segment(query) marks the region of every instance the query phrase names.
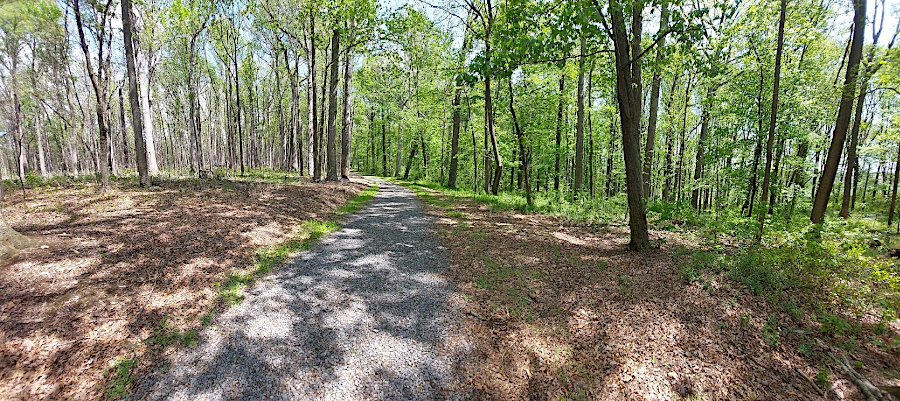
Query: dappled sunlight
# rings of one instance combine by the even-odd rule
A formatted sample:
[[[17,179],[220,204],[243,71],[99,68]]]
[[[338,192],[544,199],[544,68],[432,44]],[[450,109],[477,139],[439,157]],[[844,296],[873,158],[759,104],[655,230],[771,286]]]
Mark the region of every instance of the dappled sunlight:
[[[105,371],[115,358],[141,356],[139,370],[146,370],[165,349],[148,341],[155,335],[172,335],[164,342],[181,341],[180,333],[201,327],[202,317],[215,307],[219,296],[215,285],[235,270],[252,268],[254,253],[259,246],[283,241],[300,222],[338,207],[363,186],[356,184],[284,185],[266,189],[275,196],[249,199],[250,195],[228,189],[228,182],[210,182],[198,190],[192,181],[159,181],[157,187],[141,189],[128,184],[108,195],[96,195],[96,186],[79,184],[62,188],[40,188],[29,190],[29,209],[20,208],[20,194],[10,194],[6,200],[15,204],[4,208],[9,221],[17,230],[38,240],[36,245],[3,262],[0,285],[0,359],[19,363],[28,368],[0,370],[0,394],[30,399],[56,394],[49,398],[100,399],[105,395]],[[54,389],[41,383],[57,383]]]
[[[215,330],[204,330],[199,347],[170,356],[168,372],[156,372],[138,385],[137,396],[149,399],[244,398],[270,397],[281,398],[309,398],[342,400],[360,394],[382,394],[388,398],[433,394],[460,384],[453,370],[454,361],[465,356],[465,347],[452,346],[452,337],[461,335],[461,331],[454,329],[454,310],[447,281],[437,274],[445,264],[431,252],[433,246],[427,235],[429,219],[418,218],[415,203],[407,192],[389,186],[376,196],[369,207],[347,219],[344,228],[325,237],[309,251],[297,255],[293,262],[262,279],[245,291],[246,298],[217,318]],[[261,394],[258,389],[272,389],[271,382],[281,383],[280,389]],[[398,226],[410,230],[410,235],[397,236]]]

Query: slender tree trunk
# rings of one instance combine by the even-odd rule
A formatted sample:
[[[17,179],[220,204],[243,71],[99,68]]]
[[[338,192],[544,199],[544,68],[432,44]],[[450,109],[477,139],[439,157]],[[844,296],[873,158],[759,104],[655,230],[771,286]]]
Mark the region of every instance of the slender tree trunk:
[[[665,48],[665,38],[662,38],[657,45],[656,56],[656,64],[654,67],[654,73],[652,78],[647,133],[643,164],[643,180],[644,196],[650,198],[652,195],[651,189],[652,171],[655,147],[658,117],[662,64],[664,60]],[[666,32],[668,28],[668,20],[669,14],[667,2],[663,0],[660,5],[661,11],[659,32]]]
[[[533,202],[531,190],[530,181],[527,176],[528,172],[527,159],[524,155],[526,154],[526,150],[524,136],[517,117],[514,105],[514,95],[512,83],[512,78],[508,79],[509,99],[509,108],[513,122],[514,128],[516,134],[521,161],[520,170],[520,176],[524,176],[524,183],[526,195],[526,201],[529,206],[533,206]]]
[[[565,82],[565,74],[564,69],[560,69],[559,90],[559,97],[557,113],[556,135],[555,160],[554,190],[558,191],[560,186],[560,180],[561,176],[560,171],[560,156],[562,144],[563,117]]]
[[[821,224],[824,220],[824,216],[833,186],[844,143],[849,126],[856,86],[856,81],[862,50],[864,32],[866,20],[866,0],[854,0],[854,30],[848,62],[847,71],[843,87],[839,109],[834,132],[825,164],[814,201],[810,219],[813,224]]]
[[[386,115],[382,106],[382,134],[381,139],[382,137],[381,145],[382,149],[382,176],[387,176],[387,154],[386,131]]]
[[[868,74],[864,73],[857,98],[854,122],[851,129],[850,140],[847,151],[846,167],[843,188],[841,208],[839,214],[840,217],[845,219],[849,217],[852,189],[853,178],[857,169],[857,150],[859,139],[859,132],[861,123],[863,116],[863,111],[866,95],[868,88]]]
[[[107,101],[106,86],[104,82],[102,63],[103,58],[101,53],[99,58],[101,61],[97,71],[94,70],[87,41],[84,32],[84,26],[82,19],[79,0],[74,0],[74,7],[77,27],[86,66],[91,83],[95,93],[96,101],[96,117],[100,135],[99,148],[101,154],[97,157],[100,176],[100,187],[101,191],[105,191],[109,189],[109,177],[110,173],[109,156],[109,132],[106,117]],[[99,49],[103,49],[102,44],[104,35],[101,28],[101,33],[97,36],[101,39]],[[105,26],[105,15],[100,25]],[[17,109],[18,107],[18,100],[14,99]]]
[[[352,75],[352,56],[348,48],[344,60],[344,71],[342,107],[341,147],[341,178],[345,179],[349,179],[349,169],[350,171],[349,157],[351,145],[351,98],[350,94]]]
[[[24,131],[22,128],[22,116],[21,105],[19,100],[18,75],[18,65],[19,49],[17,44],[12,46],[7,46],[7,53],[10,54],[11,63],[10,73],[13,98],[13,131],[16,148],[16,164],[18,177],[23,194],[25,193],[24,176],[25,163],[24,146]]]
[[[777,119],[781,65],[783,49],[786,8],[787,0],[781,0],[780,5],[780,13],[773,84],[772,100],[766,149],[766,162],[760,202],[763,205],[768,199],[769,188],[771,181],[771,173],[776,124]],[[762,237],[766,215],[768,215],[765,208],[758,215],[759,229],[756,236],[756,241],[760,242]]]
[[[694,181],[694,187],[692,192],[691,203],[696,210],[700,211],[700,189],[699,184],[703,174],[704,159],[709,128],[710,110],[715,92],[715,86],[711,82],[707,89],[706,97],[701,114],[701,127],[697,145],[694,173],[693,177]]]
[[[327,175],[326,180],[331,181],[338,181],[338,170],[336,150],[336,123],[337,101],[337,88],[339,69],[339,56],[340,36],[339,31],[335,29],[332,36],[331,43],[332,48],[331,53],[331,58],[329,90],[328,100],[329,104],[327,128]]]
[[[240,173],[242,177],[245,172],[244,147],[244,143],[241,120],[242,109],[241,105],[240,84],[240,72],[238,66],[238,33],[235,31],[233,41],[233,49],[234,53],[233,62],[234,72],[235,70],[234,80],[236,104],[234,112],[235,112],[236,126],[239,146],[238,151],[238,155],[240,166]]]
[[[587,121],[588,127],[589,149],[588,161],[589,175],[589,190],[591,198],[594,198],[596,194],[595,191],[595,152],[592,119],[592,89],[593,73],[594,66],[592,61],[590,67],[588,76],[587,97],[588,104],[587,109]]]
[[[664,184],[662,197],[667,202],[672,202],[672,191],[674,175],[673,168],[673,160],[674,134],[672,129],[670,129],[665,136],[666,144],[666,149],[664,171]],[[669,100],[667,108],[672,109],[674,106],[676,91],[678,84],[679,77],[677,74],[672,83],[669,95]]]
[[[585,59],[584,61],[585,39],[582,35],[580,43],[579,72],[577,94],[576,131],[574,171],[574,190],[576,198],[583,185],[584,171],[583,161],[584,157],[584,129],[585,89],[584,85],[585,71]]]
[[[900,180],[900,143],[898,143],[898,155],[893,179],[892,188],[892,192],[891,201],[889,207],[888,221],[887,224],[889,228],[892,225],[894,217],[895,209],[898,187],[898,180]]]

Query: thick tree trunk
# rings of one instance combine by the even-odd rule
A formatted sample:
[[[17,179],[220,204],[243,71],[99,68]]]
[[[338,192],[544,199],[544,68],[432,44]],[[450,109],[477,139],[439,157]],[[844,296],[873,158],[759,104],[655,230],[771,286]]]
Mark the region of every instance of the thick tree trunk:
[[[786,8],[787,0],[781,0],[780,5],[780,12],[773,83],[772,100],[766,148],[766,162],[760,202],[763,205],[768,199],[769,188],[771,180],[771,173],[775,132],[777,119],[781,65],[783,49]],[[759,224],[759,229],[756,236],[756,241],[759,242],[762,237],[766,214],[766,209],[763,209],[759,214],[758,220]]]
[[[847,132],[849,127],[856,85],[856,81],[862,50],[864,32],[866,20],[866,0],[854,0],[854,31],[848,61],[847,70],[843,87],[839,109],[834,131],[825,164],[814,201],[810,219],[813,224],[821,224],[824,220],[824,216],[831,193]]]
[[[645,206],[643,200],[642,167],[640,149],[641,131],[640,127],[641,111],[641,73],[640,60],[631,58],[640,55],[643,1],[634,2],[632,9],[632,40],[629,41],[623,15],[625,7],[617,0],[612,0],[609,4],[609,13],[611,21],[615,55],[616,91],[622,125],[622,139],[626,178],[626,187],[630,234],[629,248],[633,250],[645,250],[650,248]],[[599,7],[595,0],[595,6]]]
[[[339,54],[340,36],[339,31],[335,29],[332,36],[331,43],[331,57],[330,76],[328,100],[329,104],[327,128],[327,175],[326,180],[331,181],[338,181],[338,170],[336,150],[336,129],[337,95],[337,88],[339,68]]]
[[[147,166],[148,174],[152,176],[159,173],[155,144],[155,136],[151,106],[151,83],[150,58],[146,52],[141,52],[140,37],[136,22],[132,20],[132,30],[137,34],[132,37],[133,49],[135,56],[135,60],[138,64],[135,66],[138,76],[140,96],[140,105],[141,119],[143,123],[143,129],[142,134],[144,139],[142,147],[146,153]]]
[[[132,7],[131,0],[122,0],[122,18],[127,77],[128,77],[129,98],[132,120],[132,127],[134,132],[136,161],[140,185],[145,187],[150,185],[148,162],[148,154],[143,133],[144,122],[142,112],[142,106],[139,99],[139,83],[136,74],[136,69],[134,43],[132,36],[133,29],[132,16]],[[125,133],[125,129],[123,124],[123,137]],[[122,96],[120,88],[120,101]]]
[[[459,135],[461,122],[461,100],[462,88],[461,83],[457,78],[455,91],[452,106],[451,146],[450,163],[448,177],[448,187],[452,189],[456,189],[456,184],[458,172]]]

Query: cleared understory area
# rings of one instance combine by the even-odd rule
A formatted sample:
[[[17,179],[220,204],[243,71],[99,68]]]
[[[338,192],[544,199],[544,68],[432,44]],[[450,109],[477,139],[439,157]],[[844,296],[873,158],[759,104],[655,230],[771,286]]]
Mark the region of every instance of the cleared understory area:
[[[164,355],[196,344],[199,330],[214,323],[216,314],[240,299],[244,286],[311,240],[334,228],[330,222],[368,183],[358,179],[336,183],[311,183],[283,173],[214,180],[159,179],[150,189],[138,188],[134,179],[117,180],[114,190],[100,195],[93,183],[61,181],[29,189],[24,202],[20,191],[8,195],[3,209],[12,227],[38,242],[0,264],[0,399],[101,399],[123,397],[133,379],[158,361]]]
[[[810,288],[777,286],[766,263],[775,263],[768,259],[755,260],[762,268],[753,270],[739,262],[730,267],[728,260],[743,258],[741,243],[713,250],[699,237],[675,230],[651,232],[657,247],[649,252],[627,252],[628,226],[590,224],[537,214],[526,214],[406,182],[429,205],[428,212],[438,218],[438,233],[451,252],[450,276],[460,290],[469,328],[478,345],[476,360],[484,361],[471,369],[476,386],[494,399],[784,399],[866,399],[842,363],[886,393],[897,390],[900,380],[900,324],[894,317],[879,321],[837,305],[806,309],[812,302],[803,300]],[[823,288],[817,289],[824,304],[831,302]],[[785,254],[784,260],[800,260],[804,254]]]

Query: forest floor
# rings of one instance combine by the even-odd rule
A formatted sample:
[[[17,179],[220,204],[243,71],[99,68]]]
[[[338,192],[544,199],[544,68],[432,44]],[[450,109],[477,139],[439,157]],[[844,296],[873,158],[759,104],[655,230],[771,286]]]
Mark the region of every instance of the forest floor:
[[[628,226],[595,226],[542,215],[492,209],[489,205],[405,182],[429,205],[427,212],[438,219],[437,233],[451,251],[450,276],[461,293],[468,326],[477,342],[475,385],[494,399],[767,399],[864,399],[862,392],[830,355],[847,355],[855,371],[879,386],[900,386],[900,348],[886,350],[853,337],[823,335],[813,317],[799,318],[801,323],[721,272],[707,272],[687,280],[682,266],[689,257],[683,250],[702,247],[691,236],[669,231],[652,231],[656,249],[637,253],[627,251]],[[900,332],[896,320],[883,336],[896,341]]]
[[[122,397],[133,378],[179,347],[193,347],[198,341],[198,332],[240,295],[242,287],[263,272],[330,228],[328,222],[369,184],[355,178],[352,182],[313,184],[292,177],[280,176],[220,180],[159,180],[152,188],[137,188],[134,178],[114,181],[114,190],[100,194],[95,184],[78,182],[30,188],[24,201],[20,191],[9,193],[2,207],[11,227],[38,241],[36,245],[0,262],[0,399],[73,399],[84,400]]]

